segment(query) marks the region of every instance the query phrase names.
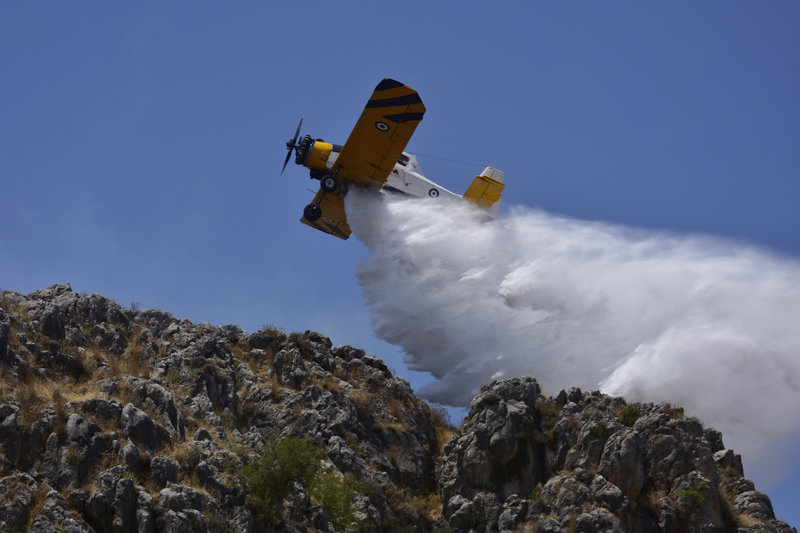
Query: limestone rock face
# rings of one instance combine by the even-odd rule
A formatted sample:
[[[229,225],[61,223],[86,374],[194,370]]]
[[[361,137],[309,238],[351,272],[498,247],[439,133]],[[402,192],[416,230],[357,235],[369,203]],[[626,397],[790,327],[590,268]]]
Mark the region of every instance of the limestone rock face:
[[[477,531],[618,531],[639,532],[748,531],[795,531],[775,518],[769,499],[744,478],[740,457],[731,450],[724,449],[721,435],[669,405],[628,404],[622,399],[573,389],[561,392],[554,398],[543,397],[533,378],[517,378],[489,383],[473,400],[469,414],[444,451],[439,482],[444,518],[452,528]]]
[[[66,283],[24,295],[8,291],[0,295],[0,530],[127,532],[184,531],[343,531],[369,524],[373,531],[397,530],[411,523],[421,530],[432,529],[442,513],[438,509],[436,463],[440,444],[437,430],[450,431],[404,380],[394,376],[382,361],[350,346],[333,347],[329,339],[316,332],[290,333],[271,328],[248,334],[237,326],[198,325],[155,310],[133,311],[98,295],[78,295]],[[314,448],[315,476],[295,477],[284,492],[263,494],[263,487],[250,486],[243,472],[271,446],[288,437],[297,437]],[[287,464],[277,466],[291,472],[292,457],[283,457]]]
[[[426,404],[380,360],[350,346],[336,346],[317,332],[289,333],[270,327],[249,334],[236,325],[194,324],[161,311],[127,309],[99,295],[76,294],[67,283],[26,294],[0,292],[0,531],[138,532],[385,531],[607,531],[611,532],[794,531],[775,518],[769,498],[743,477],[741,458],[722,444],[722,435],[671,407],[646,404],[629,405],[622,399],[573,389],[545,398],[534,378],[522,377],[487,384],[473,399],[466,421],[457,429],[448,424],[443,410]]]

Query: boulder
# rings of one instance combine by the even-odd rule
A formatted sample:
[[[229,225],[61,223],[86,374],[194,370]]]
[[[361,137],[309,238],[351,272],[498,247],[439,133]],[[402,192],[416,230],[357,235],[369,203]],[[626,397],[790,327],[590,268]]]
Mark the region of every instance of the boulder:
[[[29,520],[31,509],[39,485],[28,473],[18,473],[0,479],[0,529],[7,531],[22,530]]]
[[[155,424],[147,413],[128,402],[122,409],[120,420],[120,429],[123,435],[127,437],[135,444],[140,447],[150,450],[156,450],[160,448],[162,443],[162,437]]]
[[[639,433],[634,430],[626,430],[618,432],[608,439],[599,462],[599,473],[611,483],[620,488],[629,499],[636,499],[639,495],[644,482],[645,475],[644,468],[644,446]]]
[[[168,457],[162,456],[154,456],[150,463],[150,474],[153,481],[160,486],[176,481],[179,467],[180,466],[178,462]]]

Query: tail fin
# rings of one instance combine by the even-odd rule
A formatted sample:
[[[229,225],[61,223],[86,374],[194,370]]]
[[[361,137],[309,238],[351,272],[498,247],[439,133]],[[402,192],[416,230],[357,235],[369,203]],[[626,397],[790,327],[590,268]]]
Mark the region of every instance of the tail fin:
[[[492,213],[496,213],[499,207],[499,202],[504,186],[504,172],[498,170],[491,167],[486,167],[482,174],[477,176],[462,197],[467,200],[489,209]]]

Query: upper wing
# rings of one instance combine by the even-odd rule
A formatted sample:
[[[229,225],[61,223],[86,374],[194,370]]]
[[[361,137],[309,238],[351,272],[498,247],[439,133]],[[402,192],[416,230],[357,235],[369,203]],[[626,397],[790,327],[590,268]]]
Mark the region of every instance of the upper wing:
[[[325,232],[345,240],[350,236],[351,231],[346,219],[344,202],[341,196],[336,192],[323,193],[323,191],[319,189],[312,203],[316,203],[324,193],[319,206],[323,215],[317,221],[310,221],[304,217],[300,218],[302,222],[321,231]]]
[[[335,167],[340,167],[338,177],[364,186],[379,185],[385,182],[424,114],[425,108],[417,92],[402,83],[386,78],[377,85],[364,110],[342,149],[335,163]]]

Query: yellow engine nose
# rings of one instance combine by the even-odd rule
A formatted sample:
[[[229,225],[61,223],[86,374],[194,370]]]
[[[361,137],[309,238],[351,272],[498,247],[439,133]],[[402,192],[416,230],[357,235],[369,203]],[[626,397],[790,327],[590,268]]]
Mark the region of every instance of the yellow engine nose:
[[[332,144],[318,140],[314,142],[309,151],[306,159],[303,164],[311,170],[315,170],[324,171],[326,167],[326,164],[332,150]]]

